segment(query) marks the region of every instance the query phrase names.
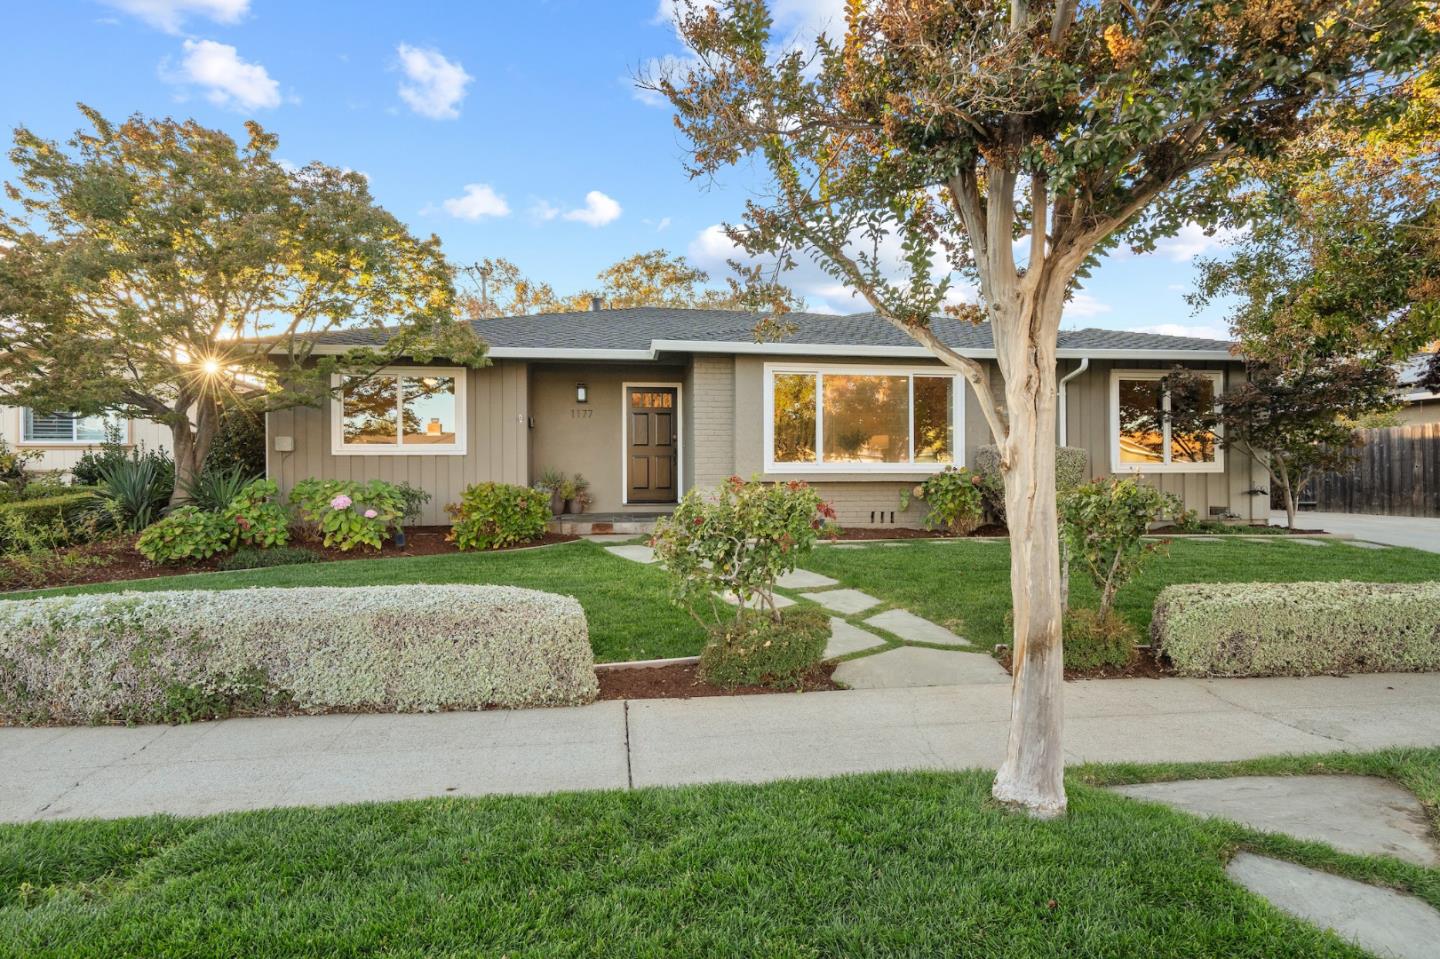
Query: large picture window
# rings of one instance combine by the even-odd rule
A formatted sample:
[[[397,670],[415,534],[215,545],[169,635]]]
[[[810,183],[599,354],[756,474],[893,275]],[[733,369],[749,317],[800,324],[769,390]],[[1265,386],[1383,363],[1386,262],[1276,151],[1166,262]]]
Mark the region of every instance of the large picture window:
[[[40,413],[25,407],[22,414],[22,442],[38,444],[83,444],[104,442],[113,435],[123,435],[122,420],[111,416],[83,416],[70,412]]]
[[[464,374],[462,370],[417,368],[413,369],[388,369],[371,377],[337,377],[338,397],[334,400],[333,451],[338,454],[433,454],[464,453]]]
[[[1201,404],[1213,407],[1222,387],[1222,373],[1202,371],[1197,392],[1182,399],[1171,395],[1165,385],[1166,371],[1115,370],[1111,380],[1111,465],[1114,472],[1221,472],[1224,468],[1222,450],[1212,433],[1189,434],[1173,430],[1171,421],[1175,403],[1182,402]]]
[[[766,369],[766,471],[896,472],[935,471],[958,461],[960,386],[955,375],[931,370],[846,367],[775,367]]]

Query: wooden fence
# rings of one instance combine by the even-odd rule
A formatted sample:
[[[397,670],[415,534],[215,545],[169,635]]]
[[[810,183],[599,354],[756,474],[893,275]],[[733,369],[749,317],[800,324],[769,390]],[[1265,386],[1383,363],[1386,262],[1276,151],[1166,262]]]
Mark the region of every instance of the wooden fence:
[[[1440,517],[1440,423],[1380,429],[1361,430],[1362,443],[1357,460],[1346,472],[1324,474],[1313,483],[1313,491],[1317,509],[1325,511]]]

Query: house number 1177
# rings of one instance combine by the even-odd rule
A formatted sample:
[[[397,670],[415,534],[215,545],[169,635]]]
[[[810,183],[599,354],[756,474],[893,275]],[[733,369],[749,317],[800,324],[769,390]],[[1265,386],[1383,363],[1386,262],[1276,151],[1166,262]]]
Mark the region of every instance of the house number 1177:
[[[573,419],[587,419],[593,416],[593,409],[583,408],[571,408],[571,414]]]

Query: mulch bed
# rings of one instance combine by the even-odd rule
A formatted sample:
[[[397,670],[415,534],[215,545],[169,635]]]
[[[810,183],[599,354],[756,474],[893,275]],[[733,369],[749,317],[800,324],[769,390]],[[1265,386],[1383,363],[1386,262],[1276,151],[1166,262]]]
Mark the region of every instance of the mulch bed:
[[[1156,679],[1170,677],[1177,675],[1174,668],[1149,647],[1141,647],[1136,650],[1136,655],[1128,665],[1120,669],[1108,667],[1086,670],[1064,669],[1064,680],[1152,678]],[[1011,656],[1009,648],[1002,648],[997,660],[1007,672],[1011,672]]]
[[[601,700],[710,697],[794,692],[794,689],[779,689],[762,686],[717,687],[703,682],[698,678],[698,663],[684,663],[664,666],[597,670]],[[803,679],[801,689],[806,691],[840,690],[831,677],[836,664],[821,664]]]
[[[960,539],[970,537],[987,537],[1008,536],[1008,530],[1005,526],[997,524],[984,524],[965,536],[956,536],[943,531],[922,529],[891,527],[878,527],[844,528],[835,538],[840,541],[863,540],[938,539]]]
[[[133,536],[122,539],[81,545],[54,550],[53,558],[35,569],[0,568],[0,591],[13,591],[142,579],[219,570],[222,556],[180,564],[157,564],[149,561],[135,549]],[[407,543],[403,549],[388,541],[379,553],[366,547],[346,552],[320,547],[319,542],[296,538],[289,545],[311,550],[323,561],[405,558],[458,553],[456,547],[444,539],[451,529],[447,526],[407,527]],[[527,548],[577,540],[577,535],[548,532],[538,539],[509,549]]]

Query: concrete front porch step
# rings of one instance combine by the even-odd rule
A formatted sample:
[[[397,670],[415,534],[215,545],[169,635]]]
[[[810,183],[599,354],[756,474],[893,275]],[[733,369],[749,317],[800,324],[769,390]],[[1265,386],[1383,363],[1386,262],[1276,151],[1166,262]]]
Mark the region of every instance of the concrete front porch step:
[[[664,511],[621,513],[565,514],[553,518],[549,525],[550,531],[566,535],[622,534],[639,535],[653,532],[656,521],[671,514],[669,510]]]

